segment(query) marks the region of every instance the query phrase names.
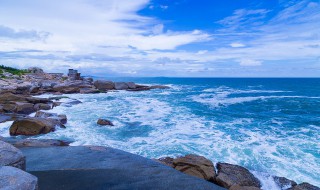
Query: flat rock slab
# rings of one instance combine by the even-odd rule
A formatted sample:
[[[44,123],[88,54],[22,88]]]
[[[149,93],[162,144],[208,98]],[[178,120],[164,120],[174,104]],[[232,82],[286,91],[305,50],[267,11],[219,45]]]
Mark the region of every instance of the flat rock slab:
[[[0,166],[0,189],[5,190],[34,190],[38,189],[37,178],[34,176],[28,173],[14,167],[6,166]]]
[[[27,147],[21,149],[27,158],[27,171],[38,177],[40,189],[105,189],[184,189],[189,190],[198,189],[223,190],[224,188],[219,187],[212,183],[187,175],[149,159],[112,148],[100,147],[55,147],[41,148]]]

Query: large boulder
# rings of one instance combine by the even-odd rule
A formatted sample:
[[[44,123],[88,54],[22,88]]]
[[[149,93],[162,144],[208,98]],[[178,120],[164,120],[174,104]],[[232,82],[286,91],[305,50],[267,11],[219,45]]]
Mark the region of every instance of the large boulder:
[[[44,104],[52,102],[50,99],[46,98],[32,97],[26,97],[26,101],[30,103],[36,104],[39,103],[44,103]]]
[[[95,87],[99,90],[105,91],[108,90],[113,90],[115,88],[115,84],[111,81],[102,80],[98,80],[93,83]]]
[[[126,83],[130,90],[131,89],[135,89],[136,88],[136,84],[133,82],[128,82]]]
[[[14,121],[10,128],[10,134],[11,136],[22,135],[30,136],[35,135],[44,134],[55,131],[56,126],[63,127],[64,127],[59,121],[54,119],[48,118],[38,118],[34,117],[36,118],[27,118],[21,119]]]
[[[174,158],[168,157],[162,157],[164,158],[155,159],[155,161],[159,162],[170,167],[174,168],[173,162],[174,160]]]
[[[26,161],[25,157],[20,150],[16,148],[10,144],[6,143],[7,142],[0,141],[0,166],[10,166],[18,168],[24,170],[26,169]]]
[[[236,188],[232,186],[236,186],[238,189],[239,187],[237,186],[248,187],[253,187],[260,188],[261,186],[260,181],[251,173],[246,168],[236,165],[234,165],[226,163],[217,163],[217,174],[215,179],[215,183],[223,187],[228,188]]]
[[[31,67],[27,69],[29,70],[28,71],[33,74],[44,74],[44,73],[43,69],[42,69],[38,67]]]
[[[7,190],[37,190],[38,188],[38,178],[28,173],[16,168],[8,166],[2,166],[4,167],[0,167],[0,189]]]
[[[114,83],[115,85],[115,89],[118,90],[124,90],[129,89],[129,87],[127,83],[123,82],[116,82]]]
[[[312,185],[308,183],[304,183],[306,182],[302,183],[293,187],[287,190],[320,190],[320,188],[316,186]]]
[[[213,181],[215,176],[215,171],[213,163],[209,160],[202,156],[200,156],[191,154],[183,157],[180,157],[173,160],[173,164],[175,169],[177,170],[196,177],[202,178],[209,181]]]
[[[99,119],[97,122],[98,125],[101,125],[106,126],[104,125],[114,126],[112,122],[106,119]]]

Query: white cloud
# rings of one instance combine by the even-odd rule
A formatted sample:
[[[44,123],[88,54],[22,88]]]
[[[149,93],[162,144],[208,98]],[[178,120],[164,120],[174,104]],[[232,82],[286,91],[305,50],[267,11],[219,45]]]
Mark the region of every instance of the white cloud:
[[[240,65],[243,66],[258,66],[262,65],[262,62],[260,61],[249,59],[243,59],[239,61]]]
[[[236,48],[245,47],[245,45],[241,43],[231,43],[230,45],[231,47]]]
[[[159,24],[154,26],[152,32],[154,33],[152,34],[159,35],[157,34],[162,34],[164,30],[164,25],[163,24]]]

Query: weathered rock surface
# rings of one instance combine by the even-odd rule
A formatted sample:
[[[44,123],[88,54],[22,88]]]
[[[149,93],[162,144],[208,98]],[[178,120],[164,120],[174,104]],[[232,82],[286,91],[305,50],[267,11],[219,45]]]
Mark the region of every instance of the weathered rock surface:
[[[39,178],[39,188],[47,190],[66,189],[133,189],[182,190],[221,190],[225,189],[214,184],[198,178],[187,175],[146,158],[119,150],[106,147],[81,147],[68,146],[64,147],[53,147],[37,148],[29,147],[21,148],[22,152],[27,156],[27,171]]]
[[[0,94],[0,103],[16,102],[22,102],[26,100],[26,98],[25,97],[21,95],[17,95],[10,93],[3,93],[5,94]]]
[[[174,168],[174,163],[173,165],[174,158],[169,157],[165,157],[163,158],[155,159],[155,161],[159,162],[170,167]]]
[[[228,189],[231,190],[262,190],[260,188],[251,186],[247,186],[233,185],[233,186]]]
[[[34,105],[30,103],[18,102],[15,103],[16,107],[14,111],[15,113],[24,114],[30,114],[34,112],[35,110]]]
[[[95,87],[99,90],[105,91],[106,90],[113,90],[115,88],[115,84],[111,81],[102,80],[98,80],[93,83]]]
[[[129,87],[127,83],[123,82],[116,82],[114,83],[115,85],[115,89],[118,90],[124,90],[129,89]]]
[[[196,177],[202,178],[209,181],[213,181],[215,176],[215,171],[213,163],[209,160],[204,157],[196,155],[191,154],[183,157],[180,157],[173,160],[173,164],[175,169],[177,170]]]
[[[128,82],[126,83],[130,90],[131,89],[135,89],[136,88],[136,84],[133,82]]]
[[[287,189],[296,185],[298,184],[294,181],[288,179],[284,177],[273,176],[273,178],[276,184],[282,189]]]
[[[110,121],[106,119],[99,119],[97,122],[98,125],[103,125],[104,126],[109,125],[110,126],[114,126],[114,124]]]
[[[43,98],[33,97],[26,97],[26,101],[30,103],[36,104],[39,103],[47,104],[51,102],[51,100],[47,98]]]
[[[34,105],[34,109],[37,110],[49,110],[53,107],[51,105],[42,103],[38,103]]]
[[[54,119],[58,121],[62,124],[66,124],[67,122],[67,116],[64,114],[59,114],[47,112],[39,111],[37,111],[35,115],[36,118],[49,118]]]
[[[10,135],[14,136],[19,135],[23,135],[30,136],[35,135],[44,134],[55,131],[55,127],[57,126],[64,127],[60,122],[54,119],[48,118],[38,118],[34,117],[36,118],[26,118],[14,121],[10,128]]]
[[[43,147],[60,146],[69,146],[70,142],[62,141],[63,140],[47,139],[25,139],[21,140],[12,140],[6,141],[16,147],[20,148],[21,147]]]
[[[28,173],[14,167],[6,166],[0,166],[0,189],[7,190],[37,190],[38,188],[38,178]]]
[[[246,168],[236,165],[229,164],[225,163],[217,163],[217,175],[215,179],[215,183],[221,186],[226,188],[230,188],[235,185],[240,186],[255,187],[260,188],[261,186],[260,181],[251,173]]]
[[[100,90],[99,90],[95,88],[82,88],[81,90],[80,88],[80,93],[83,94],[89,94],[100,93]]]
[[[312,185],[308,183],[302,183],[300,184],[295,186],[287,190],[320,190],[320,188]]]
[[[20,150],[9,144],[0,140],[0,166],[10,166],[18,168],[24,170],[26,169],[26,161],[25,157]]]

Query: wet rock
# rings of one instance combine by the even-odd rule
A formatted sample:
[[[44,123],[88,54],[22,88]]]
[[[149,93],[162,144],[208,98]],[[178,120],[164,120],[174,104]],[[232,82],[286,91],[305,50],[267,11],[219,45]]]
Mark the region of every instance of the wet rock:
[[[27,101],[30,103],[37,104],[37,103],[41,103],[46,104],[51,102],[51,100],[47,98],[43,98],[33,97],[27,97],[26,100]]]
[[[7,112],[11,113],[15,112],[16,108],[16,105],[12,103],[8,104],[4,104],[2,105],[2,109],[3,111],[9,113]]]
[[[67,116],[64,114],[48,113],[50,112],[37,111],[35,115],[36,118],[50,118],[58,121],[62,124],[66,124],[67,122]]]
[[[109,125],[110,126],[114,126],[112,122],[106,119],[99,119],[97,122],[98,125],[103,125],[104,126]]]
[[[9,121],[13,118],[12,117],[7,115],[1,114],[0,115],[0,123],[4,122]]]
[[[218,169],[217,175],[215,179],[215,183],[223,187],[228,188],[229,188],[235,185],[242,186],[255,187],[260,188],[261,186],[260,181],[251,173],[246,168],[236,165],[229,164],[225,163],[217,163],[217,171]]]
[[[129,89],[129,87],[127,83],[123,82],[116,82],[114,83],[115,85],[115,89],[118,90],[124,90]]]
[[[71,106],[80,104],[83,103],[79,100],[73,99],[75,100],[73,100],[69,102],[63,103],[62,105],[66,107],[71,107]]]
[[[0,189],[9,190],[37,190],[38,188],[38,178],[28,173],[14,167],[6,166],[2,166],[4,167],[0,167]]]
[[[106,90],[113,90],[115,88],[115,84],[111,81],[102,80],[98,80],[94,82],[93,85],[99,90],[105,91]]]
[[[290,190],[320,190],[320,188],[316,186],[312,185],[308,183],[304,183],[306,182],[302,183],[293,187],[294,188],[287,189]]]
[[[34,105],[30,103],[16,102],[15,105],[16,103],[16,107],[14,111],[15,112],[21,114],[30,114],[34,112],[35,111],[34,106]]]
[[[52,105],[52,107],[56,107],[61,105],[63,103],[61,102],[53,102]]]
[[[40,88],[39,86],[32,86],[29,91],[29,93],[34,94],[39,92]]]
[[[70,142],[60,141],[62,140],[46,139],[26,139],[22,140],[10,141],[8,143],[12,144],[14,146],[19,148],[22,147],[43,147],[60,146],[69,146]]]
[[[209,181],[213,181],[215,176],[215,170],[212,162],[204,157],[196,155],[191,154],[183,157],[180,157],[173,160],[173,164],[175,169],[184,173],[197,177],[202,178]]]
[[[1,141],[0,142],[0,166],[10,166],[18,168],[24,170],[26,169],[26,161],[25,157],[20,150],[9,144],[5,142]]]
[[[231,190],[262,190],[260,188],[251,186],[245,186],[233,185],[233,186],[228,189]]]
[[[52,106],[48,104],[38,103],[39,104],[35,104],[34,107],[35,110],[49,110],[53,107]]]
[[[273,176],[273,178],[276,184],[282,189],[287,189],[297,185],[298,184],[294,181],[288,179],[284,177]]]
[[[87,94],[100,93],[100,90],[99,90],[95,88],[82,88],[81,90],[80,88],[80,93],[83,94]]]
[[[174,168],[173,162],[174,160],[174,158],[168,157],[163,157],[165,158],[161,158],[154,160],[168,166]]]
[[[14,121],[10,128],[10,134],[11,136],[22,135],[30,136],[35,135],[44,134],[55,131],[55,126],[64,127],[60,122],[54,119],[48,118],[38,118],[34,117],[36,118],[26,118]]]

